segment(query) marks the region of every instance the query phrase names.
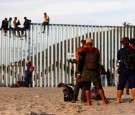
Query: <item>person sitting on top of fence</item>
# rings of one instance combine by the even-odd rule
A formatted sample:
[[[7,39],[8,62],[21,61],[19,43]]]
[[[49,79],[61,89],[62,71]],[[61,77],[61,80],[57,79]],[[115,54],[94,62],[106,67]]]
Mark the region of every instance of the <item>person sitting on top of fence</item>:
[[[42,24],[44,27],[42,34],[43,33],[45,32],[45,27],[47,24],[47,28],[48,27],[50,19],[48,15],[46,14],[48,13],[44,13],[44,22]]]
[[[2,24],[1,28],[2,28],[4,32],[4,36],[7,36],[8,24],[7,18],[6,18],[2,21]]]
[[[23,34],[26,38],[27,34],[26,36],[26,30],[30,30],[30,26],[31,20],[27,19],[27,17],[24,17],[24,20],[23,27],[24,25],[23,30]],[[25,31],[25,36],[24,34]]]
[[[27,19],[27,17],[24,17],[24,25],[23,23],[24,27],[24,30],[30,30],[30,26],[31,20]]]
[[[23,34],[23,32],[22,28],[19,27],[19,25],[21,25],[20,21],[18,20],[17,22],[17,17],[15,17],[13,22],[14,28],[15,31],[17,31],[18,35],[18,37],[22,38],[21,37],[19,30],[20,32],[21,30],[21,34]],[[16,36],[16,34],[14,32],[14,36]]]

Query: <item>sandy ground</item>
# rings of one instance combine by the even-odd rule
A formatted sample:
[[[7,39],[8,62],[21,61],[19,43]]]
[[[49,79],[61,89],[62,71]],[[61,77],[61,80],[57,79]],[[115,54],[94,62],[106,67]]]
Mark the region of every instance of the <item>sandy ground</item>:
[[[106,96],[110,102],[108,105],[104,105],[103,106],[102,101],[90,100],[92,101],[92,105],[89,107],[85,106],[85,104],[80,101],[75,102],[77,103],[65,102],[63,100],[63,91],[62,93],[63,88],[16,88],[10,88],[0,87],[0,115],[40,115],[42,114],[40,113],[45,113],[41,115],[91,115],[91,114],[96,115],[135,115],[135,103],[129,101],[132,97],[131,95],[127,95],[124,93],[122,97],[122,99],[123,103],[118,104],[111,101],[116,97],[116,87],[104,87],[105,92]],[[80,100],[80,96],[81,90],[79,94],[79,98]],[[31,114],[32,112],[36,113],[38,114]]]

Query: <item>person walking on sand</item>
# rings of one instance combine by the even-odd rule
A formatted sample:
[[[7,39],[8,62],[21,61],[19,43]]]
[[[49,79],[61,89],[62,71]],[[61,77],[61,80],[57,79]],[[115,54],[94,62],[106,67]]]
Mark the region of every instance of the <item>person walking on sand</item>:
[[[121,42],[121,43],[123,46],[124,47],[120,49],[117,54],[117,59],[120,60],[119,67],[119,76],[117,88],[117,98],[113,101],[116,102],[120,103],[121,101],[121,99],[125,85],[126,85],[126,81],[128,81],[129,88],[131,88],[131,90],[134,102],[135,102],[135,50],[129,46],[129,42],[130,42],[128,37],[124,37]]]
[[[82,57],[80,62],[79,60],[78,67],[78,74],[77,74],[78,76],[81,75],[81,80],[85,91],[86,99],[86,106],[90,106],[91,105],[90,100],[90,92],[91,82],[93,82],[99,93],[103,101],[103,104],[107,104],[109,103],[106,98],[104,92],[103,88],[102,88],[100,76],[98,64],[100,57],[99,50],[96,48],[91,46],[93,46],[93,40],[91,38],[87,38],[86,41],[86,46],[82,52],[80,54]],[[83,71],[82,69],[83,66]]]

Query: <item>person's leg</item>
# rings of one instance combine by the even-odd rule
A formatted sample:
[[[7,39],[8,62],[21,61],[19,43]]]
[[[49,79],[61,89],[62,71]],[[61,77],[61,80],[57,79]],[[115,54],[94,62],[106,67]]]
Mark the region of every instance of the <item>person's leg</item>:
[[[135,101],[135,88],[133,88],[131,89],[133,100],[134,98],[134,103]]]
[[[85,92],[86,98],[86,106],[90,106],[91,105],[90,100],[90,90],[91,82],[89,81],[84,81],[83,84]]]
[[[135,102],[135,70],[130,70],[132,71],[129,71],[128,84],[129,88],[131,88],[131,91],[134,102]]]
[[[47,35],[49,35],[49,24],[47,24]]]
[[[7,36],[7,30],[5,28],[4,32],[4,36]]]
[[[13,28],[12,27],[13,37],[16,37],[16,30],[17,29]]]
[[[129,84],[127,80],[126,82],[126,87],[125,85],[126,90],[126,94],[129,95]]]
[[[77,101],[79,90],[80,86],[80,82],[77,82],[75,86],[73,96],[72,103],[75,103]]]
[[[17,27],[17,31],[18,37],[20,37],[21,39],[20,33],[19,29],[20,31],[19,27]]]
[[[45,22],[42,23],[43,27],[43,32],[42,33],[46,32],[45,31]]]
[[[81,102],[84,102],[82,103],[86,102],[86,97],[84,87],[80,88],[82,89],[81,98]]]
[[[86,106],[90,106],[91,105],[90,102],[90,90],[85,90],[86,100]]]
[[[127,79],[126,78],[126,73],[124,71],[119,74],[119,79],[117,89],[117,100],[120,104],[120,102],[123,92],[124,88],[126,84]]]
[[[101,89],[98,89],[98,91],[102,99],[103,103],[104,104],[108,104],[109,103],[106,98],[104,92],[103,88],[99,88]]]
[[[95,85],[96,89],[97,87],[98,92],[102,99],[103,103],[104,104],[108,104],[109,103],[106,98],[104,92],[103,87],[102,89],[101,81],[100,77],[96,77],[98,78],[94,78],[96,79],[93,81]]]
[[[121,97],[123,93],[123,90],[117,90],[117,100],[120,104]]]

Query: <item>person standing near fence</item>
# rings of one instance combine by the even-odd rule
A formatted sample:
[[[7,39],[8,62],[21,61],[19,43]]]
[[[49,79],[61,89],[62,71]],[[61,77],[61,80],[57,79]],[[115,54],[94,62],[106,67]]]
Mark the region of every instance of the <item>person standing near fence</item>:
[[[91,105],[90,100],[90,92],[91,82],[93,82],[99,93],[103,101],[103,104],[107,104],[109,103],[106,98],[104,92],[103,88],[102,88],[100,76],[98,64],[100,57],[99,50],[97,48],[93,47],[92,48],[93,42],[94,41],[90,38],[87,38],[86,41],[86,47],[84,49],[80,54],[82,57],[80,62],[79,60],[78,69],[78,76],[81,75],[81,80],[85,91],[86,99],[86,106],[90,106]],[[82,69],[83,66],[83,71]]]
[[[34,69],[34,67],[32,65],[31,61],[27,61],[26,64],[26,68],[25,73],[24,82],[27,88],[28,87],[30,86],[28,85],[32,86],[32,73]]]
[[[127,80],[129,84],[129,88],[131,88],[131,90],[134,102],[135,102],[135,50],[130,47],[129,44],[129,39],[128,37],[124,37],[121,42],[121,43],[123,46],[124,47],[120,49],[117,54],[117,59],[120,60],[118,71],[119,75],[118,83],[117,88],[117,98],[113,101],[120,103],[121,101],[121,97],[123,93],[124,89],[124,87],[125,87]]]
[[[86,100],[85,96],[84,89],[82,86],[82,82],[80,81],[80,77],[79,79],[76,72],[76,84],[74,90],[73,96],[72,103],[75,103],[77,101],[78,97],[79,89],[81,88],[82,89],[81,100],[83,102],[87,101]],[[79,55],[79,51],[80,53],[83,49],[86,42],[86,40],[82,40],[80,41],[82,44],[82,46],[77,48],[76,51],[76,63],[78,66],[78,63],[81,57]]]
[[[47,31],[49,29],[49,25],[48,27],[50,19],[48,15],[46,14],[48,13],[44,13],[44,22],[41,24],[44,26],[42,34],[43,33],[45,32],[46,25],[47,27]]]

